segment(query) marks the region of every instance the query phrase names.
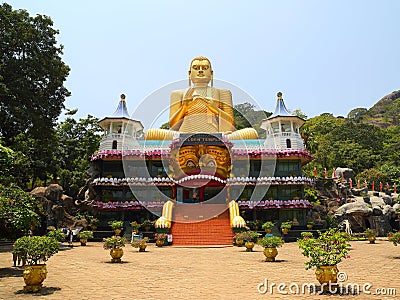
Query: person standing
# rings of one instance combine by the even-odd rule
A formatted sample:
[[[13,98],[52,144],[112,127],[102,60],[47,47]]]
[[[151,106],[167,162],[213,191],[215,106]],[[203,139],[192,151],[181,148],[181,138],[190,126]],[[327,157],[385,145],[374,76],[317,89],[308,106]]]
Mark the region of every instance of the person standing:
[[[72,240],[73,242],[73,232],[71,227],[68,227],[67,233],[67,237],[68,245],[69,247],[73,247]]]

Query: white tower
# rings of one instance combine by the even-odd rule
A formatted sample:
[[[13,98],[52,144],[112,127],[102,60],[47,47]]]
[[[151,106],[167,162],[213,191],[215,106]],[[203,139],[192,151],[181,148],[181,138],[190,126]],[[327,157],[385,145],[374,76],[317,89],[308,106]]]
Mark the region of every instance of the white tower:
[[[112,116],[104,118],[98,122],[99,126],[104,130],[104,135],[100,143],[99,151],[108,150],[128,150],[132,149],[137,142],[135,144],[135,141],[143,136],[143,126],[140,121],[133,120],[129,116],[125,100],[125,96],[126,95],[122,94],[118,105],[115,111]]]
[[[305,150],[304,142],[300,134],[300,128],[305,122],[305,120],[288,112],[283,100],[281,91],[279,92],[276,106],[274,113],[268,118],[263,120],[261,124],[261,128],[267,130],[266,134],[265,147],[269,149],[284,150]]]

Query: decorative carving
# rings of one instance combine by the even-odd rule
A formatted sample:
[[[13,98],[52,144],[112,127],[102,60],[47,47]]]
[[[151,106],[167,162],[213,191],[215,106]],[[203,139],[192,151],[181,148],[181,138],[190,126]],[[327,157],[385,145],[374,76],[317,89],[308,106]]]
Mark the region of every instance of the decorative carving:
[[[201,173],[208,174],[218,174],[221,178],[228,178],[231,170],[231,158],[229,150],[225,147],[200,144],[196,145],[183,146],[171,150],[170,160],[169,162],[172,178],[179,178],[185,175],[192,175]]]

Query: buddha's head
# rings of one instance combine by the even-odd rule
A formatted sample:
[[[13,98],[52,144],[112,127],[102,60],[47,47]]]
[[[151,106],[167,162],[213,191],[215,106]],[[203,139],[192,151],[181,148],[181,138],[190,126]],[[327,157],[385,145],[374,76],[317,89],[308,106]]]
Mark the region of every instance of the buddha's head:
[[[196,84],[197,83],[204,83],[208,84],[211,80],[213,76],[213,71],[211,65],[211,63],[208,58],[201,56],[197,57],[195,57],[191,62],[189,71],[188,72],[189,77],[190,81]]]

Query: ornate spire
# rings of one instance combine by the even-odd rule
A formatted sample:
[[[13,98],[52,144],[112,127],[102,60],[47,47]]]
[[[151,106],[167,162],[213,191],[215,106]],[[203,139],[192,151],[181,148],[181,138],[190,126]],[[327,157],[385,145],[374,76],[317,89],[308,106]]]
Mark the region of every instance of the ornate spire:
[[[124,94],[121,94],[120,98],[120,102],[119,103],[116,110],[115,111],[112,116],[115,117],[125,117],[129,118],[129,115],[126,104],[125,99],[126,98]]]
[[[274,113],[267,119],[270,119],[279,116],[292,116],[291,112],[290,114],[286,107],[281,92],[278,92],[277,95],[277,102],[276,107]]]

